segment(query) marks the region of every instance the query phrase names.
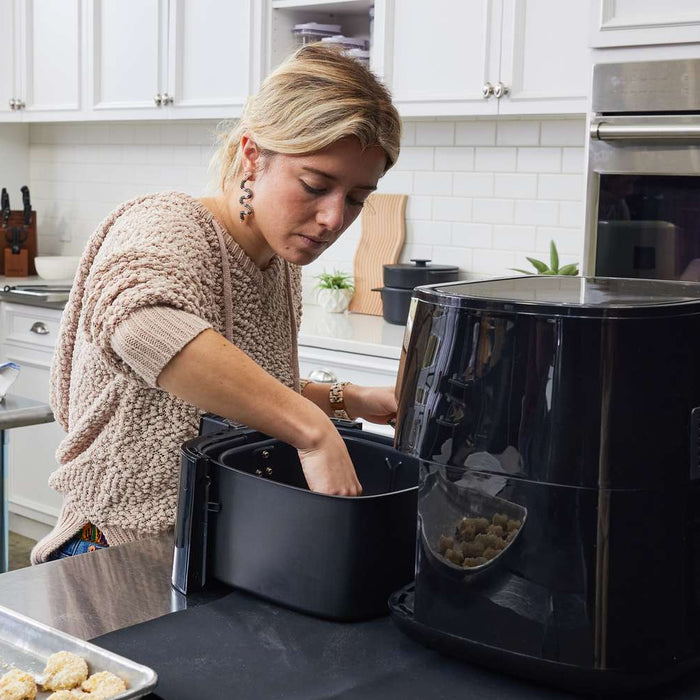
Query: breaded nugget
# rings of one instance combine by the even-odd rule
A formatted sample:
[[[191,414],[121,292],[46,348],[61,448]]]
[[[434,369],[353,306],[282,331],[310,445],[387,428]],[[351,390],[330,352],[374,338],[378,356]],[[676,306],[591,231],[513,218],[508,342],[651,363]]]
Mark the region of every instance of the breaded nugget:
[[[484,551],[484,545],[480,542],[473,541],[475,542],[465,542],[461,543],[461,550],[464,557],[477,557],[482,555]]]
[[[517,531],[521,526],[521,521],[519,520],[508,520],[507,527],[508,532],[515,531]]]
[[[487,559],[481,555],[480,557],[470,558],[466,558],[463,563],[463,568],[472,568],[486,563]]]
[[[504,529],[506,529],[508,521],[508,516],[500,513],[496,513],[492,518],[492,524],[495,525],[500,526]]]
[[[454,539],[445,535],[441,535],[439,539],[438,546],[438,550],[441,554],[445,554],[446,551],[453,548],[454,544]]]
[[[454,563],[460,566],[464,558],[463,554],[462,554],[461,550],[453,549],[448,549],[445,554],[445,558]]]
[[[53,692],[46,700],[75,700],[78,698],[86,698],[89,696],[78,689],[74,689],[72,690],[61,690]]]
[[[490,560],[496,557],[499,553],[498,549],[492,548],[486,548],[483,553],[483,557],[487,559],[488,560]]]
[[[490,524],[487,518],[479,517],[481,518],[475,518],[474,521],[475,530],[477,534],[486,532]]]
[[[456,534],[458,538],[464,541],[472,541],[476,533],[476,528],[473,519],[463,518],[458,525],[456,529]]]
[[[127,689],[125,681],[109,671],[103,671],[93,675],[81,684],[82,689],[90,694],[89,698],[93,700],[97,699],[102,700],[106,700],[123,692]]]
[[[78,686],[88,678],[88,667],[85,659],[77,655],[67,651],[61,651],[50,656],[43,674],[44,678],[42,685],[47,690],[69,690]]]
[[[0,679],[0,700],[34,700],[37,693],[37,687],[34,679],[32,675],[19,669],[12,669],[3,675]]]
[[[493,534],[500,538],[504,537],[504,531],[502,525],[491,525],[487,530],[487,534]]]

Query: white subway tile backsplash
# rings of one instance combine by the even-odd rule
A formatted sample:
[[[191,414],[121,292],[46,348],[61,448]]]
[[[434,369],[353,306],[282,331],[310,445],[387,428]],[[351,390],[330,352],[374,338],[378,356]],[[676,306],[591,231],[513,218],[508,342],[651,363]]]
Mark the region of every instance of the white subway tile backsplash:
[[[534,249],[536,240],[536,227],[530,226],[494,225],[493,232],[493,239],[492,248],[498,250],[525,251]]]
[[[516,148],[499,148],[477,147],[475,153],[475,170],[484,171],[489,171],[514,172],[516,168]]]
[[[455,141],[455,126],[454,122],[416,122],[416,128],[415,143],[419,146],[444,146],[453,145]]]
[[[432,206],[432,199],[428,196],[421,196],[417,195],[408,197],[406,207],[405,217],[407,220],[424,219],[426,220],[431,218]]]
[[[493,195],[494,191],[494,174],[480,172],[478,173],[455,173],[453,176],[453,193],[455,196],[476,197],[488,197]]]
[[[474,272],[498,276],[511,276],[515,274],[511,269],[516,266],[516,260],[519,260],[519,255],[512,252],[496,250],[474,249],[472,263]]]
[[[573,228],[578,230],[582,230],[584,225],[584,208],[583,201],[560,202],[560,208],[559,225],[563,227]]]
[[[468,248],[450,246],[434,245],[432,251],[431,263],[435,264],[456,266],[462,271],[467,272],[472,268],[473,262],[473,251]]]
[[[582,173],[585,169],[585,149],[581,147],[582,148],[562,148],[562,171],[566,173]]]
[[[581,259],[583,242],[585,119],[491,118],[481,117],[458,119],[410,119],[403,122],[402,149],[398,162],[379,182],[378,192],[407,194],[406,239],[400,259],[429,258],[436,262],[456,264],[469,278],[512,274],[511,267],[525,267],[525,255],[546,256],[550,238],[556,239],[562,258]],[[108,122],[81,124],[37,124],[29,126],[30,154],[30,184],[39,224],[39,250],[43,253],[79,253],[99,222],[124,200],[151,192],[178,189],[197,197],[205,194],[216,173],[208,170],[219,125],[215,120],[181,121],[152,122]],[[324,269],[342,269],[352,273],[354,256],[362,233],[359,219],[319,260],[304,269],[303,287],[306,299],[316,282],[311,277]]]
[[[434,167],[436,171],[471,171],[474,167],[474,149],[469,147],[438,147],[434,149],[435,155]]]
[[[561,149],[555,148],[518,148],[517,161],[517,171],[538,173],[549,172],[560,172],[562,165],[562,158]]]
[[[491,224],[479,223],[453,223],[451,241],[453,246],[457,247],[474,248],[483,248],[487,249],[492,248],[492,235],[493,228]]]
[[[564,120],[543,120],[541,126],[541,144],[544,146],[583,146],[585,142],[585,120],[581,119],[566,119]]]
[[[496,143],[500,146],[524,146],[531,145],[535,146],[539,144],[540,121],[502,121],[497,123],[497,134]]]
[[[432,172],[434,165],[434,149],[429,147],[404,147],[401,151],[393,170],[402,171],[427,170]]]
[[[517,224],[532,225],[557,225],[559,214],[559,202],[518,200],[515,204],[515,214],[514,221]]]
[[[413,244],[436,245],[449,245],[451,242],[451,226],[449,222],[433,221],[408,221],[406,227],[406,241]]]
[[[505,199],[475,199],[473,205],[473,214],[472,218],[474,222],[489,223],[512,223],[514,220],[514,201]]]
[[[434,197],[433,201],[432,216],[433,220],[453,222],[468,221],[471,219],[472,205],[472,200],[467,198],[447,197]]]
[[[495,175],[495,182],[494,193],[496,197],[512,198],[517,199],[534,199],[537,195],[537,175],[533,174],[511,174],[499,173]]]
[[[583,178],[581,174],[540,174],[539,176],[537,197],[541,199],[564,200],[571,200],[580,201],[583,196]]]
[[[422,195],[452,195],[452,173],[425,172],[421,172],[414,173],[414,193]]]
[[[483,146],[495,145],[496,141],[496,121],[461,121],[456,123],[455,138],[455,145]]]

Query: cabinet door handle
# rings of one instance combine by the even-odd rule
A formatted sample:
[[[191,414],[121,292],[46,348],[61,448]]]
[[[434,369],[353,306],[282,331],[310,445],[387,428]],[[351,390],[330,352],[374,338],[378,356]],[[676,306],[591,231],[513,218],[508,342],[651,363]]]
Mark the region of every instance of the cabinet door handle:
[[[169,95],[168,93],[164,93],[162,96],[162,102],[164,106],[170,105],[173,104],[174,100],[173,96]]]
[[[490,98],[494,93],[494,87],[490,82],[486,82],[482,88],[482,95],[484,99]]]
[[[318,383],[336,383],[338,380],[337,376],[331,371],[327,369],[322,368],[318,368],[309,372],[308,379],[313,382]]]
[[[29,331],[39,335],[45,335],[49,334],[49,330],[44,323],[40,321],[35,321]]]
[[[496,98],[499,99],[504,96],[509,94],[510,88],[500,82],[498,82],[493,89],[493,93]]]
[[[154,100],[155,104],[159,107],[163,105],[164,101],[163,100],[163,96],[159,93],[155,95]]]
[[[25,102],[21,100],[17,100],[16,102],[17,106],[17,109],[24,109],[26,106]]]
[[[17,107],[17,100],[13,98],[12,97],[9,101],[9,106],[11,110],[15,110]]]

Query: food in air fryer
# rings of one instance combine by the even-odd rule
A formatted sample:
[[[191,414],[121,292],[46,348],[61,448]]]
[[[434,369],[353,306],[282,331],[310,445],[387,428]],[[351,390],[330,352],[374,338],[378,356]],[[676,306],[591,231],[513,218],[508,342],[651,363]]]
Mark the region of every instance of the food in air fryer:
[[[19,669],[11,669],[0,678],[0,697],[4,700],[34,700],[37,693],[37,689],[35,681],[32,675]]]
[[[45,689],[54,691],[61,690],[69,690],[76,687],[88,678],[88,669],[87,662],[82,657],[67,651],[61,651],[51,655],[48,659],[43,675],[43,680],[42,684]]]
[[[490,523],[487,518],[479,517],[474,518],[463,517],[457,524],[453,535],[442,534],[439,538],[437,545],[437,551],[446,559],[453,564],[467,568],[472,568],[480,566],[493,559],[515,538],[522,524],[520,520],[510,519],[506,514],[495,513]]]

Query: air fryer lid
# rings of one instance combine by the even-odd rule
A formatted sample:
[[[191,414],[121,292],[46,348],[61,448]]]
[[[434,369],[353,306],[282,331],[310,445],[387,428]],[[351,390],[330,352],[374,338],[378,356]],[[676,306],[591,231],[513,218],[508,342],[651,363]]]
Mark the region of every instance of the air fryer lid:
[[[700,312],[700,284],[675,281],[615,278],[551,276],[527,276],[421,287],[413,292],[417,299],[444,306],[514,313],[527,313],[590,317],[633,317],[696,314]]]
[[[410,264],[389,264],[383,266],[384,274],[384,286],[407,289],[411,289],[421,285],[455,281],[458,276],[459,268],[455,266],[430,265],[430,259],[412,259]]]

